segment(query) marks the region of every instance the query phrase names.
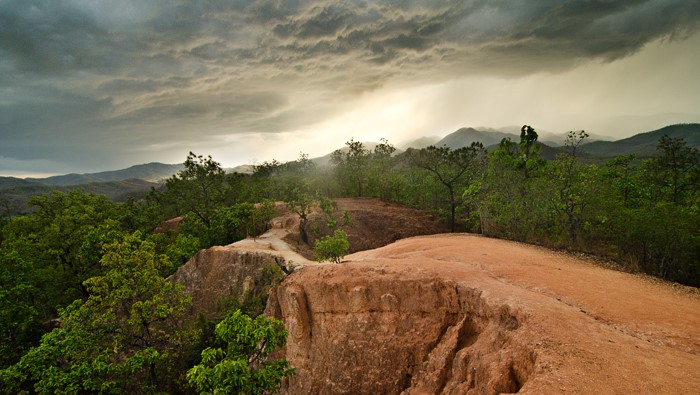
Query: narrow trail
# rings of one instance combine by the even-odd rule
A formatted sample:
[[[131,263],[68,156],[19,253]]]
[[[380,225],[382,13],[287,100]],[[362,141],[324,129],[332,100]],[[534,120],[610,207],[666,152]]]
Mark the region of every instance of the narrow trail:
[[[277,208],[282,211],[282,215],[271,220],[271,228],[261,235],[254,238],[250,237],[231,244],[225,247],[247,251],[263,251],[284,259],[287,265],[298,268],[309,265],[318,265],[319,263],[308,259],[295,251],[288,243],[284,241],[285,237],[297,231],[299,224],[299,220],[297,215],[286,210],[280,203]]]

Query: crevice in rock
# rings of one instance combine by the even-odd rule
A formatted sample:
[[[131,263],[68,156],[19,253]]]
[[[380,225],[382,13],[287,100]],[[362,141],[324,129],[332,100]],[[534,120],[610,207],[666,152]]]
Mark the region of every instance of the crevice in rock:
[[[527,344],[518,343],[516,334],[524,321],[524,316],[510,304],[485,300],[480,290],[445,281],[425,282],[416,280],[400,281],[377,278],[360,284],[330,283],[321,278],[310,284],[284,283],[272,294],[269,312],[282,312],[284,321],[297,331],[304,325],[304,336],[296,338],[291,330],[286,349],[288,359],[297,369],[297,374],[283,393],[292,394],[358,394],[372,393],[395,394],[482,394],[517,393],[525,386],[534,369],[536,355]],[[293,303],[303,297],[306,303]],[[301,272],[287,278],[293,280]],[[386,303],[390,293],[391,303]]]

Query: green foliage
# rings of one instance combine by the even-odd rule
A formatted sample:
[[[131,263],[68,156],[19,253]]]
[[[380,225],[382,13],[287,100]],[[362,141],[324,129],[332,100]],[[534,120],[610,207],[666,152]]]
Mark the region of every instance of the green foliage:
[[[203,350],[201,363],[190,369],[187,375],[188,382],[201,394],[250,394],[277,393],[283,378],[290,376],[295,372],[284,359],[270,359],[271,354],[286,343],[287,333],[282,322],[261,315],[253,319],[237,310],[216,325],[215,335],[222,346]]]
[[[425,170],[430,174],[441,184],[445,187],[449,203],[450,223],[452,232],[456,231],[456,212],[465,185],[480,179],[483,173],[486,157],[486,151],[481,143],[472,143],[470,147],[465,147],[453,150],[445,146],[439,147],[432,146],[419,150],[410,151],[409,157],[413,166]]]
[[[162,274],[165,276],[172,274],[182,265],[192,258],[202,247],[201,242],[198,238],[192,235],[184,233],[178,233],[173,242],[167,245],[165,252],[169,259],[171,266]]]
[[[56,306],[64,306],[78,298],[87,296],[83,281],[90,277],[101,273],[100,260],[102,256],[102,245],[116,240],[128,229],[115,218],[119,218],[122,206],[108,201],[105,197],[74,191],[67,194],[55,193],[33,197],[30,201],[35,209],[34,215],[16,218],[3,228],[4,240],[1,247],[4,251],[15,251],[25,263],[31,275],[30,281],[37,290],[35,305],[42,315],[41,320],[51,319],[56,311]]]
[[[685,202],[691,197],[694,190],[700,182],[700,151],[687,145],[682,139],[662,136],[657,147],[661,154],[648,162],[649,178],[657,193],[658,198],[671,202],[677,205]]]
[[[300,237],[303,242],[308,244],[309,242],[307,230],[307,226],[309,222],[309,217],[317,202],[309,192],[308,190],[302,189],[297,187],[292,190],[285,201],[287,208],[298,215],[300,220],[299,229]]]
[[[167,180],[164,195],[165,201],[170,202],[175,206],[177,215],[192,213],[200,220],[206,228],[211,227],[212,217],[219,206],[224,204],[227,192],[226,175],[219,163],[213,160],[211,156],[205,157],[190,152],[184,164],[186,168]]]
[[[332,235],[326,236],[316,240],[314,247],[315,259],[321,262],[328,261],[336,263],[340,263],[343,257],[348,253],[350,246],[346,233],[342,230],[336,229]]]
[[[700,216],[698,208],[700,193],[698,178],[698,152],[679,140],[662,138],[658,145],[660,155],[639,165],[633,156],[622,156],[609,161],[604,166],[588,165],[581,162],[583,142],[587,136],[584,131],[569,133],[563,153],[550,163],[543,163],[531,155],[525,161],[521,147],[505,139],[489,157],[489,165],[480,208],[484,234],[587,252],[611,257],[632,270],[640,270],[660,277],[693,285],[700,285]]]
[[[345,151],[341,150],[337,150],[332,153],[331,161],[335,166],[335,170],[337,178],[340,182],[346,196],[361,197],[366,195],[366,191],[368,175],[368,167],[371,154],[371,151],[365,148],[363,143],[352,139],[346,143],[347,148]]]
[[[169,363],[182,345],[192,340],[193,333],[180,329],[181,320],[190,301],[181,288],[166,281],[160,276],[160,271],[169,265],[166,258],[155,254],[153,244],[140,239],[140,234],[136,233],[108,246],[101,262],[107,271],[104,275],[91,278],[84,283],[89,295],[85,301],[77,300],[59,313],[61,326],[43,336],[40,345],[32,349],[15,365],[1,372],[3,381],[9,389],[33,388],[36,392],[52,394],[86,392],[115,393],[149,393],[166,390],[165,386]]]
[[[7,252],[0,250],[0,369],[15,363],[19,358],[40,335],[39,312],[32,300],[36,297],[37,289],[31,281],[31,268],[19,255],[16,251]]]

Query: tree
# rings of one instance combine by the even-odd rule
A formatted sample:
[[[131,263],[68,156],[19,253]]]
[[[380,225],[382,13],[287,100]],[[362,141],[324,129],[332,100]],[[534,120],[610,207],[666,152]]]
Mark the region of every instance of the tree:
[[[333,152],[331,157],[331,161],[336,167],[337,178],[343,183],[348,196],[354,196],[361,197],[365,196],[365,192],[368,174],[367,169],[371,151],[365,148],[363,143],[352,139],[345,143],[347,147],[347,152],[339,149]]]
[[[317,203],[313,196],[307,191],[300,188],[294,188],[285,201],[288,209],[298,215],[300,220],[299,226],[300,240],[308,245],[309,241],[308,233],[306,229],[309,222],[309,217],[313,209]]]
[[[394,168],[394,160],[393,156],[397,149],[390,143],[386,139],[382,138],[379,143],[374,148],[369,157],[369,162],[367,168],[368,175],[367,184],[368,195],[378,197],[385,201],[391,200],[393,189],[396,182]]]
[[[117,239],[125,229],[121,223],[113,218],[119,218],[120,206],[107,200],[104,196],[89,194],[76,190],[65,194],[57,192],[30,198],[29,203],[35,210],[31,216],[17,217],[2,230],[6,239],[1,247],[7,251],[16,251],[36,275],[33,279],[38,290],[36,303],[39,309],[45,313],[42,319],[52,318],[56,305],[64,306],[79,297],[87,297],[87,292],[82,282],[88,278],[101,273],[100,260],[102,256],[102,244],[111,242]]]
[[[16,251],[7,252],[0,250],[0,369],[16,363],[21,356],[40,336],[39,312],[33,302],[37,292],[31,278],[31,268],[19,255]]]
[[[411,162],[414,166],[425,170],[432,174],[448,191],[451,231],[455,232],[455,218],[456,208],[459,203],[458,198],[462,196],[462,191],[458,191],[457,185],[481,177],[486,157],[486,151],[482,144],[474,142],[470,147],[465,147],[453,150],[445,146],[439,148],[432,146],[419,150],[413,150],[409,153]]]
[[[657,148],[662,154],[649,162],[653,181],[664,195],[670,196],[668,200],[677,205],[682,203],[687,193],[700,183],[700,152],[697,148],[689,147],[683,139],[679,138],[671,138],[665,135],[659,141]]]
[[[184,164],[185,168],[177,174],[166,180],[166,196],[174,202],[179,210],[178,214],[186,214],[191,211],[207,228],[211,227],[212,216],[218,207],[224,204],[226,195],[225,173],[218,162],[214,161],[211,156],[205,157],[190,152]]]
[[[347,234],[342,230],[336,229],[332,236],[325,236],[319,239],[315,242],[314,249],[315,259],[321,262],[328,261],[336,263],[340,263],[342,259],[349,251],[350,244],[347,238]]]
[[[285,359],[271,359],[271,353],[285,345],[287,334],[283,322],[261,315],[254,319],[237,310],[224,318],[215,328],[215,335],[221,347],[204,349],[201,354],[201,363],[191,368],[187,374],[188,383],[201,394],[250,394],[277,393],[283,378],[291,376],[294,371]]]
[[[558,213],[562,228],[572,245],[577,246],[580,232],[585,226],[585,218],[588,213],[591,200],[600,184],[599,178],[599,170],[597,166],[584,166],[579,163],[580,148],[588,134],[584,131],[575,132],[570,131],[565,142],[566,152],[557,156],[554,165],[554,170],[552,177],[556,194],[553,198],[554,211]]]
[[[31,384],[37,393],[76,393],[89,392],[112,393],[148,393],[167,390],[168,365],[181,347],[192,339],[193,333],[182,329],[180,325],[190,298],[184,294],[181,286],[176,286],[161,277],[160,270],[170,265],[165,256],[156,255],[154,244],[142,240],[138,232],[106,247],[101,263],[108,270],[104,275],[91,278],[84,283],[90,295],[85,301],[77,300],[59,313],[61,326],[43,336],[40,345],[32,349],[15,365],[1,372],[3,382],[11,384],[10,389],[26,388]]]

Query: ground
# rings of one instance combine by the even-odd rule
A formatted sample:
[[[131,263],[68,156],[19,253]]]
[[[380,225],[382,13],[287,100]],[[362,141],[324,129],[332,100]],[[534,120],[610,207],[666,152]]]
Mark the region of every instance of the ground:
[[[395,232],[393,226],[420,229],[419,221],[398,207],[371,200],[341,201],[341,208],[355,211],[358,225],[366,226],[366,221],[370,221],[369,233],[362,234],[352,231],[362,239],[379,239],[387,246],[349,254],[340,265],[317,264],[295,251],[294,231],[298,221],[292,213],[286,213],[275,221],[275,226],[263,236],[234,244],[234,248],[267,250],[299,265],[302,276],[331,279],[335,282],[357,282],[362,273],[375,273],[366,277],[369,283],[379,274],[427,281],[452,282],[468,289],[476,289],[487,304],[506,307],[518,321],[517,329],[507,327],[509,342],[530,351],[531,361],[519,362],[516,355],[509,356],[511,364],[524,363],[533,365],[523,369],[517,387],[521,393],[696,393],[700,387],[700,294],[697,289],[653,279],[647,276],[620,272],[602,266],[591,259],[558,252],[539,247],[467,234],[441,234],[404,238],[412,235]],[[403,219],[416,222],[410,226],[402,226]],[[391,223],[383,224],[382,218],[392,218]],[[433,223],[429,216],[425,216],[428,226]]]

